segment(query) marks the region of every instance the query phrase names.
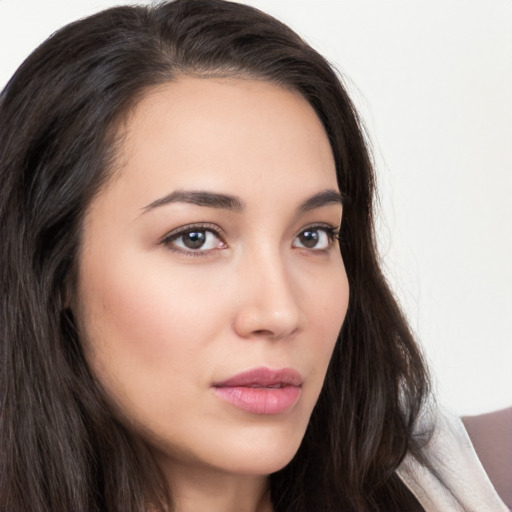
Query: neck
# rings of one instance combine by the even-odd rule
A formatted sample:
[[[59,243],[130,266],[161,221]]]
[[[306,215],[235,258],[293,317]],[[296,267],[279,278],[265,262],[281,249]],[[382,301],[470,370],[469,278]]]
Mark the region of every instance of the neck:
[[[208,512],[273,512],[268,485],[268,475],[235,475],[215,470],[206,470],[181,465],[165,472],[169,479],[172,491],[175,512],[196,512],[200,510],[208,510]]]

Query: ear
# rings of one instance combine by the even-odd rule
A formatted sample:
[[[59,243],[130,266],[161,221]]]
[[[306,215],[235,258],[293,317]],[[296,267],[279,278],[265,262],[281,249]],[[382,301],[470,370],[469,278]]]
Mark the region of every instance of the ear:
[[[66,309],[74,310],[76,305],[74,300],[76,300],[75,295],[76,272],[72,269],[66,276],[61,284],[59,292],[60,308],[62,311]]]
[[[62,285],[59,293],[59,297],[61,306],[61,310],[65,310],[66,309],[71,308],[72,302],[72,298],[71,287],[68,281],[69,281],[67,278],[66,280]]]

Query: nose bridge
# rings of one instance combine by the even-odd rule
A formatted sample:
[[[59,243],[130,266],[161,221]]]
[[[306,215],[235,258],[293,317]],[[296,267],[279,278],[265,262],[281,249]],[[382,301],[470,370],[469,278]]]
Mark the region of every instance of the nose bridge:
[[[237,313],[236,324],[239,333],[245,337],[257,335],[278,338],[286,337],[292,334],[302,326],[302,314],[298,287],[294,280],[292,271],[278,247],[260,247],[249,252],[243,260],[240,271],[242,276],[241,285],[243,290]]]

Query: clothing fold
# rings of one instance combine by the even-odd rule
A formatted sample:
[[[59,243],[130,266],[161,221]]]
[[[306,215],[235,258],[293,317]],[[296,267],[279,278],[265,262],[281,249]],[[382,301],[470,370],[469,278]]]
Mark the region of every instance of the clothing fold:
[[[509,512],[508,508],[499,497],[480,462],[462,422],[458,417],[444,408],[431,406],[427,408],[419,420],[416,429],[419,434],[431,431],[431,438],[424,448],[424,455],[427,461],[427,466],[422,465],[412,455],[408,454],[398,469],[397,474],[416,497],[427,512]]]

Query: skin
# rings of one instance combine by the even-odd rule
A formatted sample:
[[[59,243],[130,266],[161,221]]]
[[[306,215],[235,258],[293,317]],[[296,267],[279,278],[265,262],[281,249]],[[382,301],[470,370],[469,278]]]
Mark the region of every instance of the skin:
[[[205,79],[184,77],[148,92],[126,120],[114,175],[93,200],[85,217],[75,308],[88,365],[134,427],[146,436],[171,483],[178,511],[239,511],[272,510],[266,492],[268,475],[286,465],[298,449],[317,399],[348,304],[348,284],[339,248],[329,230],[339,227],[343,208],[333,197],[305,210],[300,208],[308,199],[327,190],[339,192],[331,149],[323,127],[309,104],[298,94],[263,81],[236,79]],[[303,378],[299,400],[283,413],[266,415],[245,411],[219,398],[211,385],[247,370],[262,367],[273,369],[294,368]],[[188,200],[162,201],[177,191],[201,191],[238,197],[236,206],[191,204]],[[191,230],[206,238],[203,245],[191,249]],[[309,228],[318,238],[312,242],[305,234]]]

